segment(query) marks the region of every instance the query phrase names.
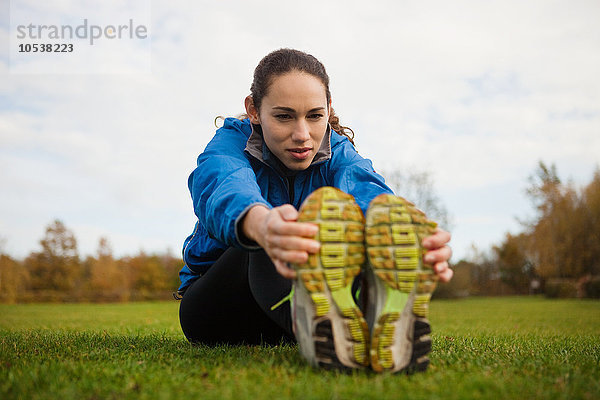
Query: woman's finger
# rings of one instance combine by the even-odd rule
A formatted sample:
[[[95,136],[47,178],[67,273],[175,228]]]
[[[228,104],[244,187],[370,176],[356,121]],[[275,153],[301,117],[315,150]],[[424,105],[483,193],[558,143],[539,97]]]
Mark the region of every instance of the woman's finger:
[[[289,236],[298,236],[302,237],[313,238],[317,235],[318,231],[318,226],[314,224],[309,223],[295,222],[289,222],[282,220],[269,226],[269,229],[272,233]]]
[[[437,230],[434,234],[423,239],[422,244],[424,248],[430,249],[434,249],[439,248],[446,245],[451,239],[451,235],[450,233],[439,228]]]
[[[441,282],[449,282],[453,276],[454,272],[448,265],[447,263],[439,263],[441,264],[445,264],[445,266],[440,266],[438,269],[441,271],[437,274]]]
[[[427,251],[427,253],[424,258],[424,261],[429,264],[433,264],[438,262],[447,261],[451,258],[452,254],[452,250],[448,245],[443,247],[432,250]]]
[[[280,260],[284,262],[290,263],[301,264],[308,262],[308,253],[304,251],[290,250],[285,250],[278,248],[274,248],[268,253],[271,258]]]
[[[296,222],[298,217],[298,211],[291,205],[287,204],[273,209],[272,211],[274,214],[272,229],[277,233],[285,235],[311,237],[316,235],[318,231],[318,227],[313,224]]]
[[[320,242],[310,239],[294,236],[274,235],[270,235],[267,240],[269,244],[272,248],[276,248],[284,250],[292,250],[303,251],[311,253],[318,253],[320,246]]]
[[[315,237],[318,231],[318,226],[310,223],[303,223],[286,220],[281,209],[284,206],[270,210],[270,211],[266,221],[266,232],[272,234],[308,237]]]
[[[281,217],[285,220],[288,221],[296,221],[298,217],[299,213],[295,208],[295,207],[290,204],[287,204],[280,206],[273,209],[274,211],[278,212]]]
[[[273,262],[275,266],[277,272],[285,278],[290,279],[295,279],[296,277],[296,271],[291,268],[288,267],[286,263],[280,260],[276,259]]]
[[[449,281],[453,274],[453,272],[450,267],[448,263],[444,261],[445,262],[440,262],[435,264],[433,268],[434,272],[436,273],[442,282],[446,282]]]

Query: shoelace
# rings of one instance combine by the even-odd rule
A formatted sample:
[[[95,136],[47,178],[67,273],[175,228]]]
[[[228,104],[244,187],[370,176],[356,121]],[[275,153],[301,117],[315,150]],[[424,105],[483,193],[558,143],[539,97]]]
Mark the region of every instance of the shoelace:
[[[284,297],[278,302],[271,307],[271,311],[275,310],[276,309],[286,302],[292,300],[294,292],[294,287],[292,284],[292,288],[289,294]]]

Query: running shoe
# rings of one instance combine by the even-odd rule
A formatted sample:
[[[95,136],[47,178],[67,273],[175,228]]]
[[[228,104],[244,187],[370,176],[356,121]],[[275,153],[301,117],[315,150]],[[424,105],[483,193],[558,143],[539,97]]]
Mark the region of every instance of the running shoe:
[[[365,262],[364,229],[364,215],[352,196],[332,187],[321,187],[308,196],[300,208],[298,221],[316,224],[319,228],[316,240],[321,242],[319,254],[310,254],[307,263],[291,265],[297,272],[297,277],[294,283],[292,305],[292,315],[294,332],[302,354],[312,365],[331,369],[350,370],[368,367],[369,331],[362,313],[354,301],[352,293],[352,284]]]
[[[374,371],[406,372],[425,371],[429,363],[428,354],[431,350],[430,325],[427,318],[429,302],[437,281],[432,265],[424,263],[423,258],[427,250],[420,246],[423,238],[435,232],[437,224],[427,219],[424,213],[419,210],[410,202],[400,197],[382,193],[372,201],[367,211],[365,232],[368,263],[366,267],[367,292],[367,307],[365,312],[371,332],[370,363]]]

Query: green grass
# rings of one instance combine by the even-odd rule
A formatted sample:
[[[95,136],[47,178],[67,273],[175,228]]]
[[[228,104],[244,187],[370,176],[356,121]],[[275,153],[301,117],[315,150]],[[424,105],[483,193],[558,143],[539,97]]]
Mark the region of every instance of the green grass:
[[[430,319],[434,330],[430,369],[426,373],[409,376],[359,372],[344,374],[313,369],[305,365],[295,346],[255,347],[244,346],[196,347],[188,345],[179,329],[176,302],[103,305],[0,305],[0,399],[119,399],[123,398],[160,399],[258,399],[262,398],[335,399],[391,398],[430,399],[530,399],[600,399],[600,301],[550,300],[539,298],[491,298],[453,301],[436,300],[432,303]]]

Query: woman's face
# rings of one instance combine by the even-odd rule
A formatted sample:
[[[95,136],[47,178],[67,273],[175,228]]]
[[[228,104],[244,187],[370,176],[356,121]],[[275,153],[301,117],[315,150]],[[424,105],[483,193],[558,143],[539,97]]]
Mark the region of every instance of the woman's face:
[[[253,106],[251,97],[246,98],[246,109],[252,123],[261,125],[265,143],[274,155],[288,168],[292,170],[303,170],[309,167],[319,149],[327,128],[330,104],[327,103],[325,88],[321,81],[312,75],[296,71],[291,71],[274,79],[267,91],[267,95],[263,97],[261,107],[259,111]]]

